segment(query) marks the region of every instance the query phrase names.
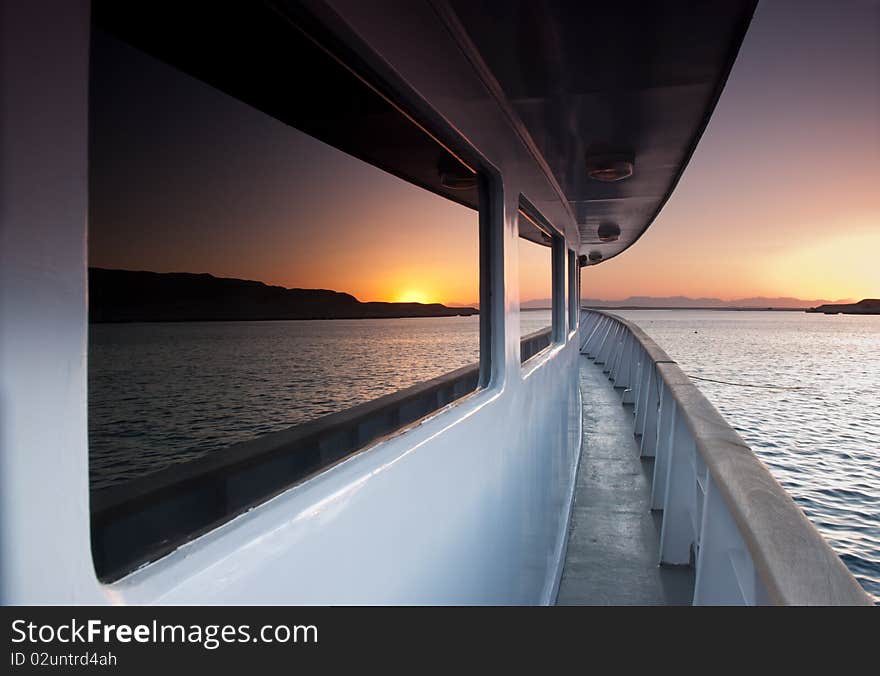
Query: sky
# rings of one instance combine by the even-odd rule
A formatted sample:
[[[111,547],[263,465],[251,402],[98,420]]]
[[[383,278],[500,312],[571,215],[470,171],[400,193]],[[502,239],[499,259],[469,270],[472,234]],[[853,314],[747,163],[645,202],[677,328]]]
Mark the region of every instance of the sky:
[[[91,111],[89,260],[91,266],[171,272],[206,272],[291,287],[326,288],[351,293],[361,300],[441,302],[451,305],[473,304],[478,298],[478,214],[366,165],[98,32],[94,41]],[[617,300],[631,295],[736,298],[756,296],[836,299],[880,296],[880,34],[880,2],[873,0],[764,0],[759,6],[721,99],[685,174],[657,220],[633,247],[611,260],[583,271],[583,296]],[[530,252],[521,246],[521,294],[524,300],[549,297],[549,252]]]
[[[92,55],[91,100],[89,266],[162,272],[207,272],[217,276],[256,280],[289,288],[323,288],[350,293],[363,301],[424,302],[469,305],[479,300],[479,213],[403,181],[312,138],[96,30]]]
[[[519,237],[517,251],[519,272],[518,277],[518,282],[523,293],[522,301],[535,300],[549,300],[552,295],[552,253],[550,248]]]
[[[880,2],[864,0],[763,0],[759,5],[721,98],[696,151],[677,188],[652,226],[630,249],[600,265],[583,270],[582,296],[618,300],[632,295],[714,297],[726,300],[756,296],[836,299],[880,297]]]

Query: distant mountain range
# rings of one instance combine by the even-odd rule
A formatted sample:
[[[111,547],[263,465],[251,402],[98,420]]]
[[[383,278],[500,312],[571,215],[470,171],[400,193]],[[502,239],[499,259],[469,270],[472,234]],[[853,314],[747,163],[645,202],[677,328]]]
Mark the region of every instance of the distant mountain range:
[[[671,308],[694,309],[698,308],[717,309],[805,309],[826,304],[852,303],[851,299],[833,301],[824,299],[805,300],[791,297],[753,297],[725,301],[715,298],[692,298],[684,296],[656,297],[644,296],[632,296],[622,300],[607,300],[587,298],[581,300],[581,305],[589,307],[630,308]],[[526,302],[525,306],[544,307],[549,306],[547,300]]]
[[[209,274],[167,273],[89,268],[89,322],[183,321],[310,319],[344,319],[467,316],[477,314],[479,310],[469,307],[449,307],[440,304],[361,302],[350,294],[320,289],[283,288],[256,281],[216,277]]]

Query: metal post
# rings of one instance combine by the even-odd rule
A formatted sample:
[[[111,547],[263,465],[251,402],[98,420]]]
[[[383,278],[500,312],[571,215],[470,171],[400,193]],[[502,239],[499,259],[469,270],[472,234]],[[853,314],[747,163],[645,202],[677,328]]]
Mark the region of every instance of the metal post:
[[[695,443],[681,411],[675,417],[673,428],[673,438],[667,471],[664,507],[660,541],[660,562],[665,564],[686,565],[691,562],[691,549],[695,540],[695,536],[691,514],[694,508],[695,496],[695,478],[693,456],[696,451]]]
[[[630,332],[630,347],[628,361],[627,387],[622,396],[622,403],[635,403],[637,398],[637,388],[639,369],[639,356],[641,347],[634,335]]]
[[[595,359],[595,363],[601,365],[605,364],[610,347],[613,342],[613,337],[616,330],[616,322],[609,321],[608,329],[603,338]]]
[[[634,433],[638,436],[644,434],[645,422],[648,412],[649,401],[654,369],[654,366],[647,353],[643,353],[642,366],[640,377],[640,383],[636,411],[636,420]]]
[[[620,355],[611,374],[615,387],[622,388],[628,387],[627,375],[629,370],[629,365],[630,347],[632,338],[632,334],[627,330],[622,341]]]
[[[665,499],[666,481],[673,440],[673,431],[677,405],[668,388],[663,384],[660,395],[660,405],[658,435],[655,457],[652,487],[651,510],[663,509]]]
[[[703,512],[699,553],[696,564],[696,576],[693,605],[754,605],[766,603],[766,594],[737,527],[717,486],[709,476]]]
[[[648,389],[648,394],[640,445],[641,457],[655,457],[658,435],[658,414],[659,410],[661,381],[656,365],[652,365],[650,370],[651,378]]]
[[[611,327],[610,319],[606,317],[603,317],[596,329],[587,346],[587,356],[591,358],[595,359],[607,334]]]
[[[609,356],[609,360],[604,371],[608,376],[609,380],[613,380],[612,374],[615,368],[616,363],[619,359],[619,355],[623,340],[625,329],[622,325],[618,324],[617,330],[615,334],[615,341]]]

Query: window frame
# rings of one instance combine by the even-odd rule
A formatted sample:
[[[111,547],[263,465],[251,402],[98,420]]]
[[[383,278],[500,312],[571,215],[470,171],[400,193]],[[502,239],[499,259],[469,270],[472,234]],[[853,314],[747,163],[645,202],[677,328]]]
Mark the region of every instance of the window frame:
[[[343,461],[367,451],[383,440],[401,435],[415,428],[427,417],[433,417],[491,388],[498,379],[496,365],[500,351],[494,339],[493,303],[501,296],[496,289],[496,262],[504,225],[499,217],[502,185],[497,170],[454,128],[414,91],[391,71],[380,71],[368,64],[362,54],[371,55],[370,49],[357,39],[346,35],[345,44],[312,17],[306,17],[299,29],[332,58],[341,64],[435,143],[474,171],[477,180],[478,266],[479,290],[479,362],[475,364],[327,416],[341,419],[346,427],[337,430],[336,437],[354,436],[355,440],[341,455],[304,473],[285,480],[251,498],[241,497],[236,507],[224,510],[198,524],[185,526],[175,532],[162,532],[162,543],[142,547],[121,564],[103,569],[95,562],[95,574],[102,583],[112,583],[140,567],[158,561],[185,543],[196,539],[249,510],[330,470]],[[171,520],[176,507],[194,502],[190,498],[209,495],[216,487],[212,483],[200,492],[176,488],[154,475],[145,475],[132,499],[126,498],[120,491],[92,497],[91,528],[93,559],[97,540],[108,534],[100,532],[103,519],[113,519],[112,510],[120,509],[124,517],[111,525],[116,535],[145,519]],[[298,436],[308,433],[315,437],[314,423],[324,419],[320,418],[274,434]],[[213,473],[223,472],[212,453],[198,459]],[[228,96],[271,117],[275,117],[246,99],[225,92]],[[296,453],[295,447],[275,451],[261,477],[279,455]],[[381,171],[389,171],[343,149],[336,149]],[[321,437],[319,454],[324,455],[326,446],[340,442]],[[187,476],[182,483],[196,484],[209,481],[203,477]],[[407,182],[441,198],[451,198],[412,181]],[[202,77],[195,76],[200,82],[224,91]],[[474,383],[461,391],[459,382]],[[150,503],[150,491],[161,496]],[[188,72],[172,61],[171,67]],[[254,458],[244,457],[244,466]],[[132,487],[127,482],[115,488]],[[249,449],[243,455],[254,455]]]
[[[546,235],[550,240],[549,246],[533,242],[539,246],[546,246],[550,250],[551,262],[550,270],[551,294],[551,326],[546,331],[547,341],[544,328],[524,336],[522,332],[522,322],[520,317],[519,327],[520,349],[520,364],[524,366],[536,357],[543,354],[553,346],[565,342],[565,284],[564,280],[565,258],[565,241],[562,235],[525,196],[520,194],[517,215],[518,230],[516,237],[532,241],[520,234],[519,225],[524,217],[534,227]],[[520,293],[520,301],[519,312],[522,313],[522,305],[521,288]]]
[[[579,291],[578,287],[579,267],[576,252],[571,248],[567,249],[568,289],[568,309],[569,315],[568,328],[570,334],[577,330],[579,322]]]

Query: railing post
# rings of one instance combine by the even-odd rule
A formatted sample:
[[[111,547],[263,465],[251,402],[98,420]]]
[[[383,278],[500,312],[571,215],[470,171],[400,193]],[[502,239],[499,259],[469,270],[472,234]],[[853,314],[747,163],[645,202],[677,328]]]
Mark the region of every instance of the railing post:
[[[581,348],[583,348],[584,344],[595,328],[600,316],[595,313],[581,310],[579,326],[582,340]]]
[[[663,509],[666,495],[666,484],[668,469],[673,441],[673,431],[677,405],[668,388],[663,383],[660,393],[660,404],[657,441],[652,486],[651,510],[658,510]]]
[[[587,332],[591,330],[596,320],[593,313],[582,310],[580,312],[580,318],[579,325]]]
[[[632,334],[624,326],[624,331],[619,344],[619,348],[611,371],[609,376],[616,387],[626,387],[625,379],[621,374],[625,371],[626,357],[630,339]]]
[[[598,365],[604,365],[607,359],[613,340],[614,335],[617,329],[617,323],[613,321],[609,321],[609,327],[603,338],[602,343],[596,355],[595,362]]]
[[[686,565],[691,562],[691,550],[696,538],[691,515],[694,509],[696,476],[693,457],[696,452],[695,443],[681,411],[677,411],[673,426],[673,436],[668,464],[660,541],[660,562],[665,564]]]
[[[647,417],[650,396],[650,392],[654,375],[654,366],[647,352],[643,352],[638,397],[636,408],[636,415],[634,431],[635,435],[640,436],[644,433],[645,425],[645,421]]]
[[[608,375],[609,380],[613,380],[611,374],[614,368],[619,355],[620,348],[622,343],[625,328],[622,324],[618,324],[614,340],[609,356],[608,362],[602,371]]]
[[[650,369],[651,377],[648,388],[647,406],[645,411],[644,422],[640,444],[641,457],[655,457],[656,449],[658,434],[658,425],[659,395],[661,384],[660,374],[656,365],[652,364]]]
[[[623,326],[615,321],[612,332],[610,336],[610,341],[605,354],[603,373],[608,374],[613,363],[613,358],[619,343],[619,337]]]
[[[696,564],[696,576],[693,605],[756,605],[766,603],[767,597],[738,529],[715,482],[709,476],[707,486],[702,518],[699,553]]]
[[[630,403],[634,404],[636,400],[636,396],[639,366],[639,353],[640,345],[633,334],[630,332],[630,343],[628,360],[626,389],[622,396],[622,403],[626,404]]]
[[[598,365],[604,365],[604,356],[611,341],[611,337],[615,328],[615,323],[609,320],[607,328],[603,335],[602,340],[596,351],[594,362]]]
[[[580,328],[580,338],[581,342],[580,347],[580,352],[585,354],[586,346],[595,328],[595,324],[592,313],[582,310]]]
[[[581,346],[581,353],[588,354],[588,351],[595,341],[597,332],[600,330],[602,323],[602,316],[595,313],[586,313],[591,319],[590,328],[584,332],[582,345]]]
[[[614,329],[611,342],[607,351],[603,369],[603,373],[609,374],[609,378],[620,346],[622,331],[625,330],[622,324],[616,323]]]
[[[603,316],[596,328],[587,345],[586,353],[588,357],[595,359],[611,325],[610,319]]]
[[[643,378],[644,374],[646,353],[643,347],[640,345],[636,347],[635,370],[635,375],[633,381],[633,392],[634,416],[638,419],[642,390]],[[634,427],[635,430],[635,422]]]
[[[602,333],[598,343],[594,351],[594,360],[598,360],[601,353],[607,343],[610,334],[614,326],[614,322],[609,318],[605,318],[605,320]]]

